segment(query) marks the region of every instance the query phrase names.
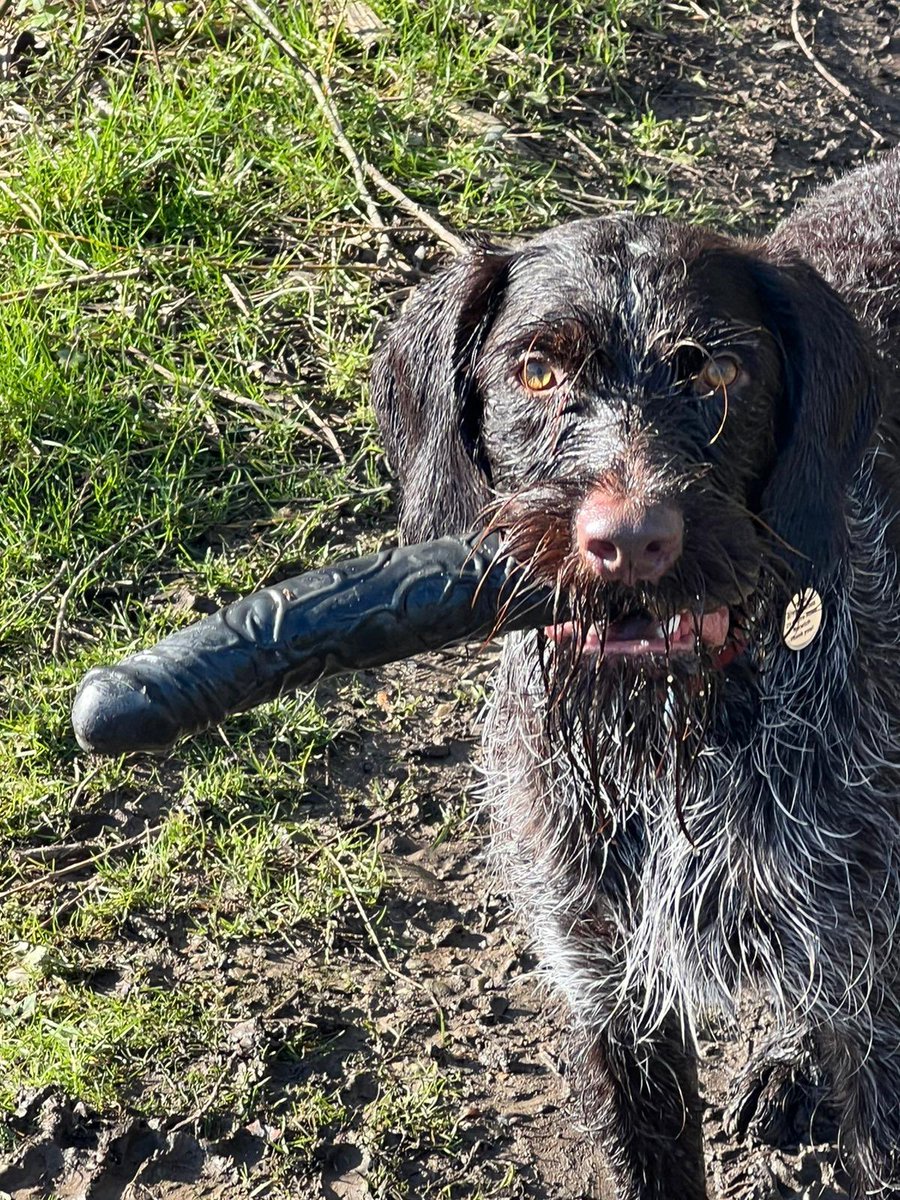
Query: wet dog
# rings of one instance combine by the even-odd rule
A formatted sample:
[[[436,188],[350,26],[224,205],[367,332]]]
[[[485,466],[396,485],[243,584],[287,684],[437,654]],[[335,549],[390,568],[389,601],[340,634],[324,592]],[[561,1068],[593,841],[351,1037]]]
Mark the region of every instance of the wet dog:
[[[781,1043],[810,1058],[830,1079],[854,1195],[900,1196],[900,648],[898,413],[900,399],[900,153],[894,152],[817,194],[766,240],[749,243],[651,217],[580,220],[551,230],[514,251],[477,247],[413,295],[376,356],[373,402],[402,492],[401,525],[407,539],[420,540],[486,523],[501,528],[532,577],[557,589],[567,617],[545,630],[507,638],[486,733],[486,781],[496,856],[553,983],[566,997],[577,1038],[586,1109],[604,1146],[619,1200],[695,1200],[706,1195],[693,1045],[696,1023],[711,1012],[735,1023],[742,999],[758,995],[773,1007]]]

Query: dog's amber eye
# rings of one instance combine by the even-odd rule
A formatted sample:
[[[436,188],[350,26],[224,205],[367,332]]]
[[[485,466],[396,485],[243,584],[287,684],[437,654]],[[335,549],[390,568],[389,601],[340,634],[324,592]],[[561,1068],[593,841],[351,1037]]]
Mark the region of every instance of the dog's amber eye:
[[[558,384],[558,377],[546,360],[538,356],[529,356],[520,368],[519,375],[521,381],[528,390],[535,391],[544,391]]]
[[[695,388],[699,394],[705,394],[709,392],[726,389],[734,383],[740,375],[741,367],[737,359],[731,356],[722,356],[709,360],[702,369],[695,377],[694,382]]]

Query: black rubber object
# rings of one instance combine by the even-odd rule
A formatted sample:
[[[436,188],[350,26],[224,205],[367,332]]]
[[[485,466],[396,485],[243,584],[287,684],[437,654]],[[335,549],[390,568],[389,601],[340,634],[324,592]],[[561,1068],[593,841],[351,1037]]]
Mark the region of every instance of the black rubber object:
[[[444,538],[429,543],[390,549],[294,577],[249,596],[113,666],[91,669],[80,684],[71,718],[81,748],[110,756],[140,750],[165,750],[180,738],[221,722],[229,714],[246,710],[326,676],[370,668],[462,642],[486,638],[496,631],[539,626],[553,621],[553,594],[523,587],[522,568],[500,550],[499,535]]]

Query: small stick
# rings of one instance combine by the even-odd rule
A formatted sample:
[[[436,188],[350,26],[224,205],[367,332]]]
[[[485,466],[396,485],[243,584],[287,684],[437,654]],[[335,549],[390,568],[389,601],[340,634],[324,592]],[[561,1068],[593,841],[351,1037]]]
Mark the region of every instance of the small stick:
[[[43,862],[70,857],[73,852],[83,852],[86,844],[79,842],[73,843],[55,843],[48,845],[42,845],[14,849],[10,852],[10,856],[14,862]]]
[[[222,1069],[210,1092],[201,1105],[175,1124],[168,1128],[167,1133],[171,1134],[177,1132],[198,1121],[204,1115],[212,1109],[216,1102],[226,1081],[232,1082],[234,1078],[233,1068],[240,1057],[240,1050],[235,1050],[229,1057]]]
[[[75,873],[104,859],[118,851],[129,847],[161,831],[165,823],[161,823],[155,826],[143,829],[140,833],[101,850],[88,858],[76,862],[62,869],[50,871],[35,879],[24,882],[0,894],[0,904],[13,897],[32,891],[49,882],[54,882]]]
[[[347,138],[335,106],[317,76],[303,61],[297,52],[281,34],[268,15],[255,0],[236,0],[236,6],[255,22],[269,38],[273,41],[298,70],[312,92],[314,97],[331,129],[337,144],[350,166],[361,198],[365,206],[370,223],[380,234],[380,258],[386,257],[390,249],[390,242],[387,232],[387,228],[374,199],[366,184],[363,167],[359,157]]]
[[[229,389],[201,380],[186,381],[154,360],[136,347],[127,347],[126,352],[174,386],[189,386],[200,392],[205,392],[219,399],[264,416],[270,416],[271,410],[251,399]],[[296,395],[291,398],[307,413],[321,436],[314,430],[303,427],[304,432],[317,441],[324,441],[333,451],[341,464],[346,464],[346,456],[333,430],[307,401]]]
[[[202,380],[186,381],[137,348],[130,346],[126,348],[126,353],[147,367],[174,386],[189,386],[199,391],[206,392],[224,401],[249,410],[259,415],[267,416],[271,415],[269,409],[253,400],[229,389],[220,387]]]
[[[83,62],[69,79],[60,87],[51,100],[51,107],[58,105],[94,66],[98,59],[99,52],[109,36],[123,18],[129,6],[128,0],[122,0],[117,10],[115,10],[111,18],[100,30],[93,39],[91,47]]]
[[[856,99],[849,88],[832,75],[816,55],[802,33],[799,23],[799,16],[801,0],[792,0],[790,23],[794,38],[801,50],[822,78],[844,98],[855,103]],[[880,144],[886,140],[882,134],[864,121],[853,109],[848,109],[848,115],[855,121]]]
[[[225,272],[223,272],[222,278],[240,311],[247,317],[251,318],[251,312],[242,294],[230,276]]]
[[[389,962],[358,894],[347,871],[330,847],[323,843],[319,847],[339,873],[360,916],[364,926],[374,947],[381,966],[389,976],[422,992],[429,1000],[438,1014],[439,1026],[443,1034],[445,1020],[442,1008],[431,990],[425,983],[394,968]]]
[[[375,167],[368,162],[364,165],[366,172],[382,191],[391,196],[398,206],[431,231],[438,239],[460,255],[464,254],[468,248],[465,242],[410,198],[397,186],[391,182]]]
[[[64,559],[58,569],[50,580],[35,592],[25,599],[25,605],[29,609],[36,605],[40,600],[58,585],[69,568],[70,564],[68,559]]]
[[[116,271],[93,271],[78,275],[71,276],[27,289],[10,292],[0,293],[0,303],[11,303],[19,300],[46,295],[59,290],[72,289],[82,286],[112,282],[133,277],[141,273],[142,268],[138,266]]]

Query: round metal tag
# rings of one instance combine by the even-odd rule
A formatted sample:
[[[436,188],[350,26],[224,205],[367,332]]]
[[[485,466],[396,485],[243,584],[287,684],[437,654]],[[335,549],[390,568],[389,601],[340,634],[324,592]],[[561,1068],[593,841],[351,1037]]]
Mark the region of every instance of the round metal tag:
[[[798,651],[809,645],[817,636],[823,620],[823,607],[821,598],[814,588],[808,588],[794,595],[787,606],[783,623],[783,639],[788,648]]]

